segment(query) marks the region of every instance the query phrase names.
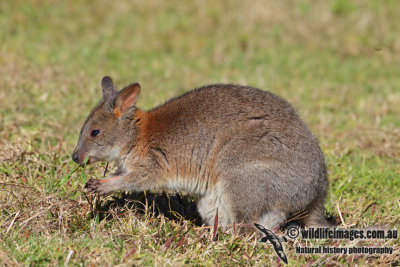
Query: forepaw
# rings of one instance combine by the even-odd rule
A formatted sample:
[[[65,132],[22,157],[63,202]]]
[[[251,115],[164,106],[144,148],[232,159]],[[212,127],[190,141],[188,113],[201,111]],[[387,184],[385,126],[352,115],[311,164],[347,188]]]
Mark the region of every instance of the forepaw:
[[[111,192],[108,190],[108,186],[106,182],[104,182],[100,179],[91,179],[86,183],[85,188],[86,188],[88,192],[97,194],[101,196],[104,195],[108,194]]]

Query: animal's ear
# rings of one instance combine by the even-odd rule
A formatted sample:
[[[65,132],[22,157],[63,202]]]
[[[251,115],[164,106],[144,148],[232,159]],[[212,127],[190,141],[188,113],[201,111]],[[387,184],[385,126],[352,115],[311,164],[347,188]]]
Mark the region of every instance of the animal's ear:
[[[117,117],[124,114],[136,105],[137,100],[140,92],[140,86],[138,83],[134,83],[130,85],[121,90],[118,95],[114,112]]]
[[[113,83],[112,79],[108,76],[102,77],[101,84],[103,96],[103,100],[111,100],[114,96],[116,94],[116,90]]]

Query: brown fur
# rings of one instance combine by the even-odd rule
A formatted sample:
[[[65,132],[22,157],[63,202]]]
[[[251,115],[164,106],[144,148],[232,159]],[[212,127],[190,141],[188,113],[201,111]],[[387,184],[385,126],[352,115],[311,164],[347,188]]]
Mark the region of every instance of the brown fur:
[[[102,79],[103,99],[88,117],[82,129],[73,157],[77,163],[84,160],[82,155],[87,155],[92,161],[103,160],[113,160],[118,162],[118,168],[115,174],[105,180],[90,180],[86,186],[89,191],[101,194],[108,194],[118,190],[136,191],[151,190],[185,191],[197,195],[199,212],[206,223],[211,224],[218,207],[220,223],[226,224],[243,222],[247,223],[256,221],[271,229],[283,223],[289,217],[301,211],[309,213],[301,221],[305,226],[326,225],[323,205],[326,195],[328,183],[323,155],[316,139],[294,110],[287,102],[271,93],[252,88],[232,85],[210,85],[189,92],[149,111],[143,111],[135,107],[141,87],[136,83],[128,86],[120,91],[116,91],[110,78],[106,77]],[[95,137],[90,136],[94,128],[101,133]]]
[[[115,108],[114,111],[115,118],[119,118],[121,115],[121,113],[119,108]]]

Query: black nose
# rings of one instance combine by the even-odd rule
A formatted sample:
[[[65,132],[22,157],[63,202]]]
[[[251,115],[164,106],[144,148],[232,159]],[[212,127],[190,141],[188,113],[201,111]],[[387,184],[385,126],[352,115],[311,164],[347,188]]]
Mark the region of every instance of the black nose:
[[[76,153],[73,153],[72,158],[73,161],[79,164],[79,160],[78,153],[74,152]]]

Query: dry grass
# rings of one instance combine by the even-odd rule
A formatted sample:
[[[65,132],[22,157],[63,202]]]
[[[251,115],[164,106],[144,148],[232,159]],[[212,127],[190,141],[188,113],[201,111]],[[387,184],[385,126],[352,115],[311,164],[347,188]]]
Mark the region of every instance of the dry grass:
[[[285,98],[294,105],[319,139],[326,157],[331,185],[326,206],[328,211],[337,216],[340,227],[365,227],[377,225],[398,229],[400,224],[400,131],[400,83],[400,42],[399,9],[396,1],[308,1],[193,1],[186,3],[171,1],[98,1],[94,4],[79,0],[67,1],[4,1],[0,3],[0,216],[0,261],[2,265],[210,265],[280,265],[271,245],[262,244],[250,235],[235,235],[232,227],[220,231],[215,242],[212,229],[200,227],[192,198],[149,193],[119,194],[98,201],[87,195],[82,187],[88,178],[103,176],[104,164],[78,169],[68,177],[77,167],[69,160],[83,120],[100,96],[99,81],[103,75],[111,75],[120,87],[136,80],[142,84],[143,91],[138,106],[149,108],[192,88],[214,82],[242,83],[269,90]],[[290,265],[399,265],[400,240],[310,241],[299,239],[289,241],[285,246]],[[312,246],[320,244],[331,246],[388,246],[394,248],[396,255],[300,255],[295,253],[295,245]]]

